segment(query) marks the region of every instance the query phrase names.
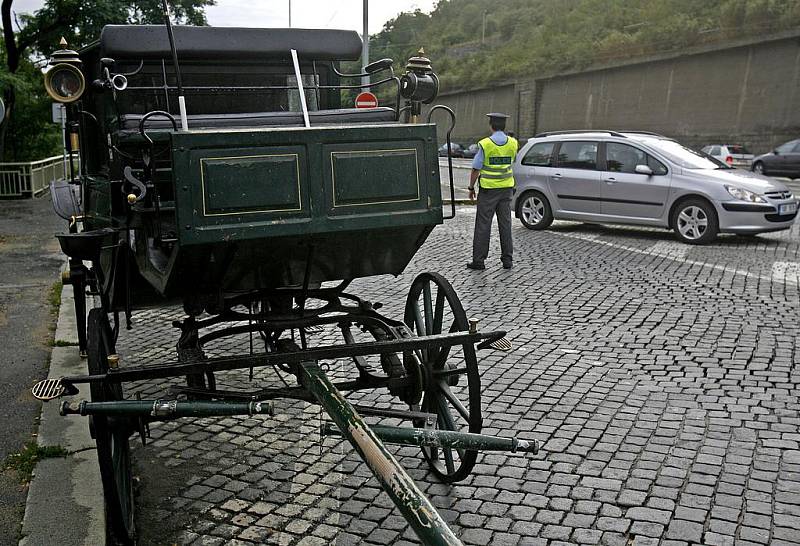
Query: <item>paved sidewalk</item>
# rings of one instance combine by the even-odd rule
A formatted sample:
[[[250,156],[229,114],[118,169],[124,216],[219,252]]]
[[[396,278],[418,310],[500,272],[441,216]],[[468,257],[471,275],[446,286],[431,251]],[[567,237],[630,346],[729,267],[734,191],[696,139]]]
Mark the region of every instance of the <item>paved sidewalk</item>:
[[[545,449],[535,457],[492,453],[481,457],[472,477],[449,487],[431,478],[416,448],[393,448],[396,455],[467,545],[562,544],[794,544],[800,528],[800,349],[798,345],[800,306],[800,235],[797,229],[750,239],[726,236],[707,248],[682,245],[664,230],[601,227],[557,222],[551,230],[533,233],[515,223],[515,268],[501,270],[496,245],[484,272],[465,271],[472,228],[471,208],[463,208],[457,219],[436,230],[403,276],[359,280],[350,291],[370,300],[384,302],[386,315],[401,317],[405,294],[415,274],[425,270],[439,271],[453,282],[470,316],[481,318],[482,329],[506,328],[515,346],[513,353],[481,353],[484,432],[543,440]],[[141,544],[407,544],[416,542],[408,526],[347,444],[331,438],[320,439],[318,432],[322,417],[318,409],[303,403],[278,402],[274,419],[212,419],[175,421],[154,426],[151,444],[135,448]],[[133,332],[125,332],[118,348],[125,365],[173,358],[176,335],[169,322],[181,314],[177,309],[136,313]],[[247,371],[219,374],[219,382],[228,387],[251,388],[280,381],[262,369],[250,385]],[[208,347],[210,355],[246,350],[246,338]],[[351,396],[352,401],[382,406],[392,401],[378,392]],[[148,396],[163,394],[163,384],[141,383],[130,390]],[[333,375],[345,373],[342,363],[330,363]],[[332,333],[322,333],[314,342],[332,341]]]
[[[61,400],[42,404],[38,438],[39,446],[61,446],[69,452],[68,457],[47,459],[38,463],[29,489],[23,524],[20,546],[42,546],[56,544],[63,546],[99,546],[105,544],[105,518],[101,484],[94,440],[90,437],[86,418],[61,417],[58,412]],[[52,349],[49,378],[86,374],[86,361],[78,357],[78,349],[74,346],[57,346]],[[64,290],[54,339],[70,343],[77,343],[72,287],[66,286]],[[88,386],[79,386],[78,399],[89,399]]]

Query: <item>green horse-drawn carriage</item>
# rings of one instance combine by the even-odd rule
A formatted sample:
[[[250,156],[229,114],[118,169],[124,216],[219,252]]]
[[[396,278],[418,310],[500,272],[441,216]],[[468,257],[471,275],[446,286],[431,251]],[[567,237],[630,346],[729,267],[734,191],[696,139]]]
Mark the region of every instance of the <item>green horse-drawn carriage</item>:
[[[444,482],[460,481],[472,471],[479,450],[534,451],[533,442],[481,435],[480,383],[475,349],[504,348],[503,332],[482,333],[468,320],[453,287],[437,273],[421,273],[411,285],[402,321],[383,316],[375,305],[347,292],[348,283],[360,277],[401,273],[443,216],[435,124],[420,122],[422,107],[435,99],[439,82],[424,54],[410,58],[404,74],[397,78],[388,59],[369,64],[363,74],[341,74],[338,62],[358,59],[362,42],[354,31],[172,27],[168,26],[107,26],[98,41],[78,53],[64,48],[54,54],[44,80],[49,93],[68,107],[67,138],[73,176],[52,186],[56,210],[71,223],[69,232],[58,237],[71,266],[64,279],[74,286],[80,345],[88,360],[88,375],[42,381],[33,390],[41,400],[77,393],[76,384],[90,384],[91,401],[63,402],[62,413],[88,415],[98,451],[110,533],[118,543],[135,540],[129,438],[140,431],[144,441],[148,422],[193,416],[270,414],[274,398],[290,398],[322,405],[340,433],[354,445],[425,543],[458,543],[455,537],[382,443],[418,445],[432,472]],[[186,318],[175,323],[177,352],[174,360],[147,366],[121,362],[115,348],[119,332],[138,308],[182,304]],[[244,391],[218,388],[217,377],[224,371],[268,367],[295,377],[297,384]],[[361,88],[347,79],[367,75],[392,96],[393,106],[364,109],[341,108],[342,90]],[[186,383],[155,400],[125,399],[127,382],[185,377]],[[259,345],[234,356],[206,356],[203,345],[215,339],[246,334]],[[367,389],[385,389],[403,405],[385,410],[354,405],[342,393]],[[319,362],[345,358],[356,367],[355,379],[333,382],[323,372]],[[322,327],[340,332],[341,344],[314,344],[312,333]],[[367,426],[361,415],[402,419],[408,426]]]

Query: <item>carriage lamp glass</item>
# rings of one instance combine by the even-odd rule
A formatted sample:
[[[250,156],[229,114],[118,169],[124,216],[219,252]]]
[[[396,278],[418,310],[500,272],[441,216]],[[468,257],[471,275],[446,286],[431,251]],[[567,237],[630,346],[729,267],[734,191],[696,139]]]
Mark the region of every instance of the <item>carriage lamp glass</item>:
[[[54,100],[64,103],[69,103],[79,99],[85,88],[85,80],[82,73],[77,67],[63,63],[53,66],[45,75],[45,87],[48,93]]]
[[[737,199],[753,203],[767,203],[764,199],[756,193],[734,186],[725,185],[726,189],[730,195]]]

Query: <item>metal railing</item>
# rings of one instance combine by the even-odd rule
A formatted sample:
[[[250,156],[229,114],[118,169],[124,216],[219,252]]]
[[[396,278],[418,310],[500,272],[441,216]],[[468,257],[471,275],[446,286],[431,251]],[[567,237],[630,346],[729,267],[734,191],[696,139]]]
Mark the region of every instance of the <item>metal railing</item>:
[[[31,162],[10,162],[0,163],[0,199],[7,198],[34,197],[47,190],[51,181],[63,178],[69,173],[65,171],[65,162],[62,154]],[[73,157],[77,167],[77,154]]]

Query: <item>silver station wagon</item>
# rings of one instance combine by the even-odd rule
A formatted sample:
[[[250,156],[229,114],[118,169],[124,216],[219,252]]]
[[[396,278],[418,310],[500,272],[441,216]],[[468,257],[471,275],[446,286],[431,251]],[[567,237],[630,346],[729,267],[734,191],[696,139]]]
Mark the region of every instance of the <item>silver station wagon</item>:
[[[724,163],[685,147],[674,140],[653,133],[601,131],[562,131],[541,134],[529,140],[519,152],[513,168],[517,186],[513,207],[522,224],[529,229],[546,229],[555,219],[650,226],[672,229],[680,240],[692,244],[704,244],[713,240],[719,232],[747,235],[789,229],[797,216],[798,201],[783,183],[751,172],[732,168]]]

